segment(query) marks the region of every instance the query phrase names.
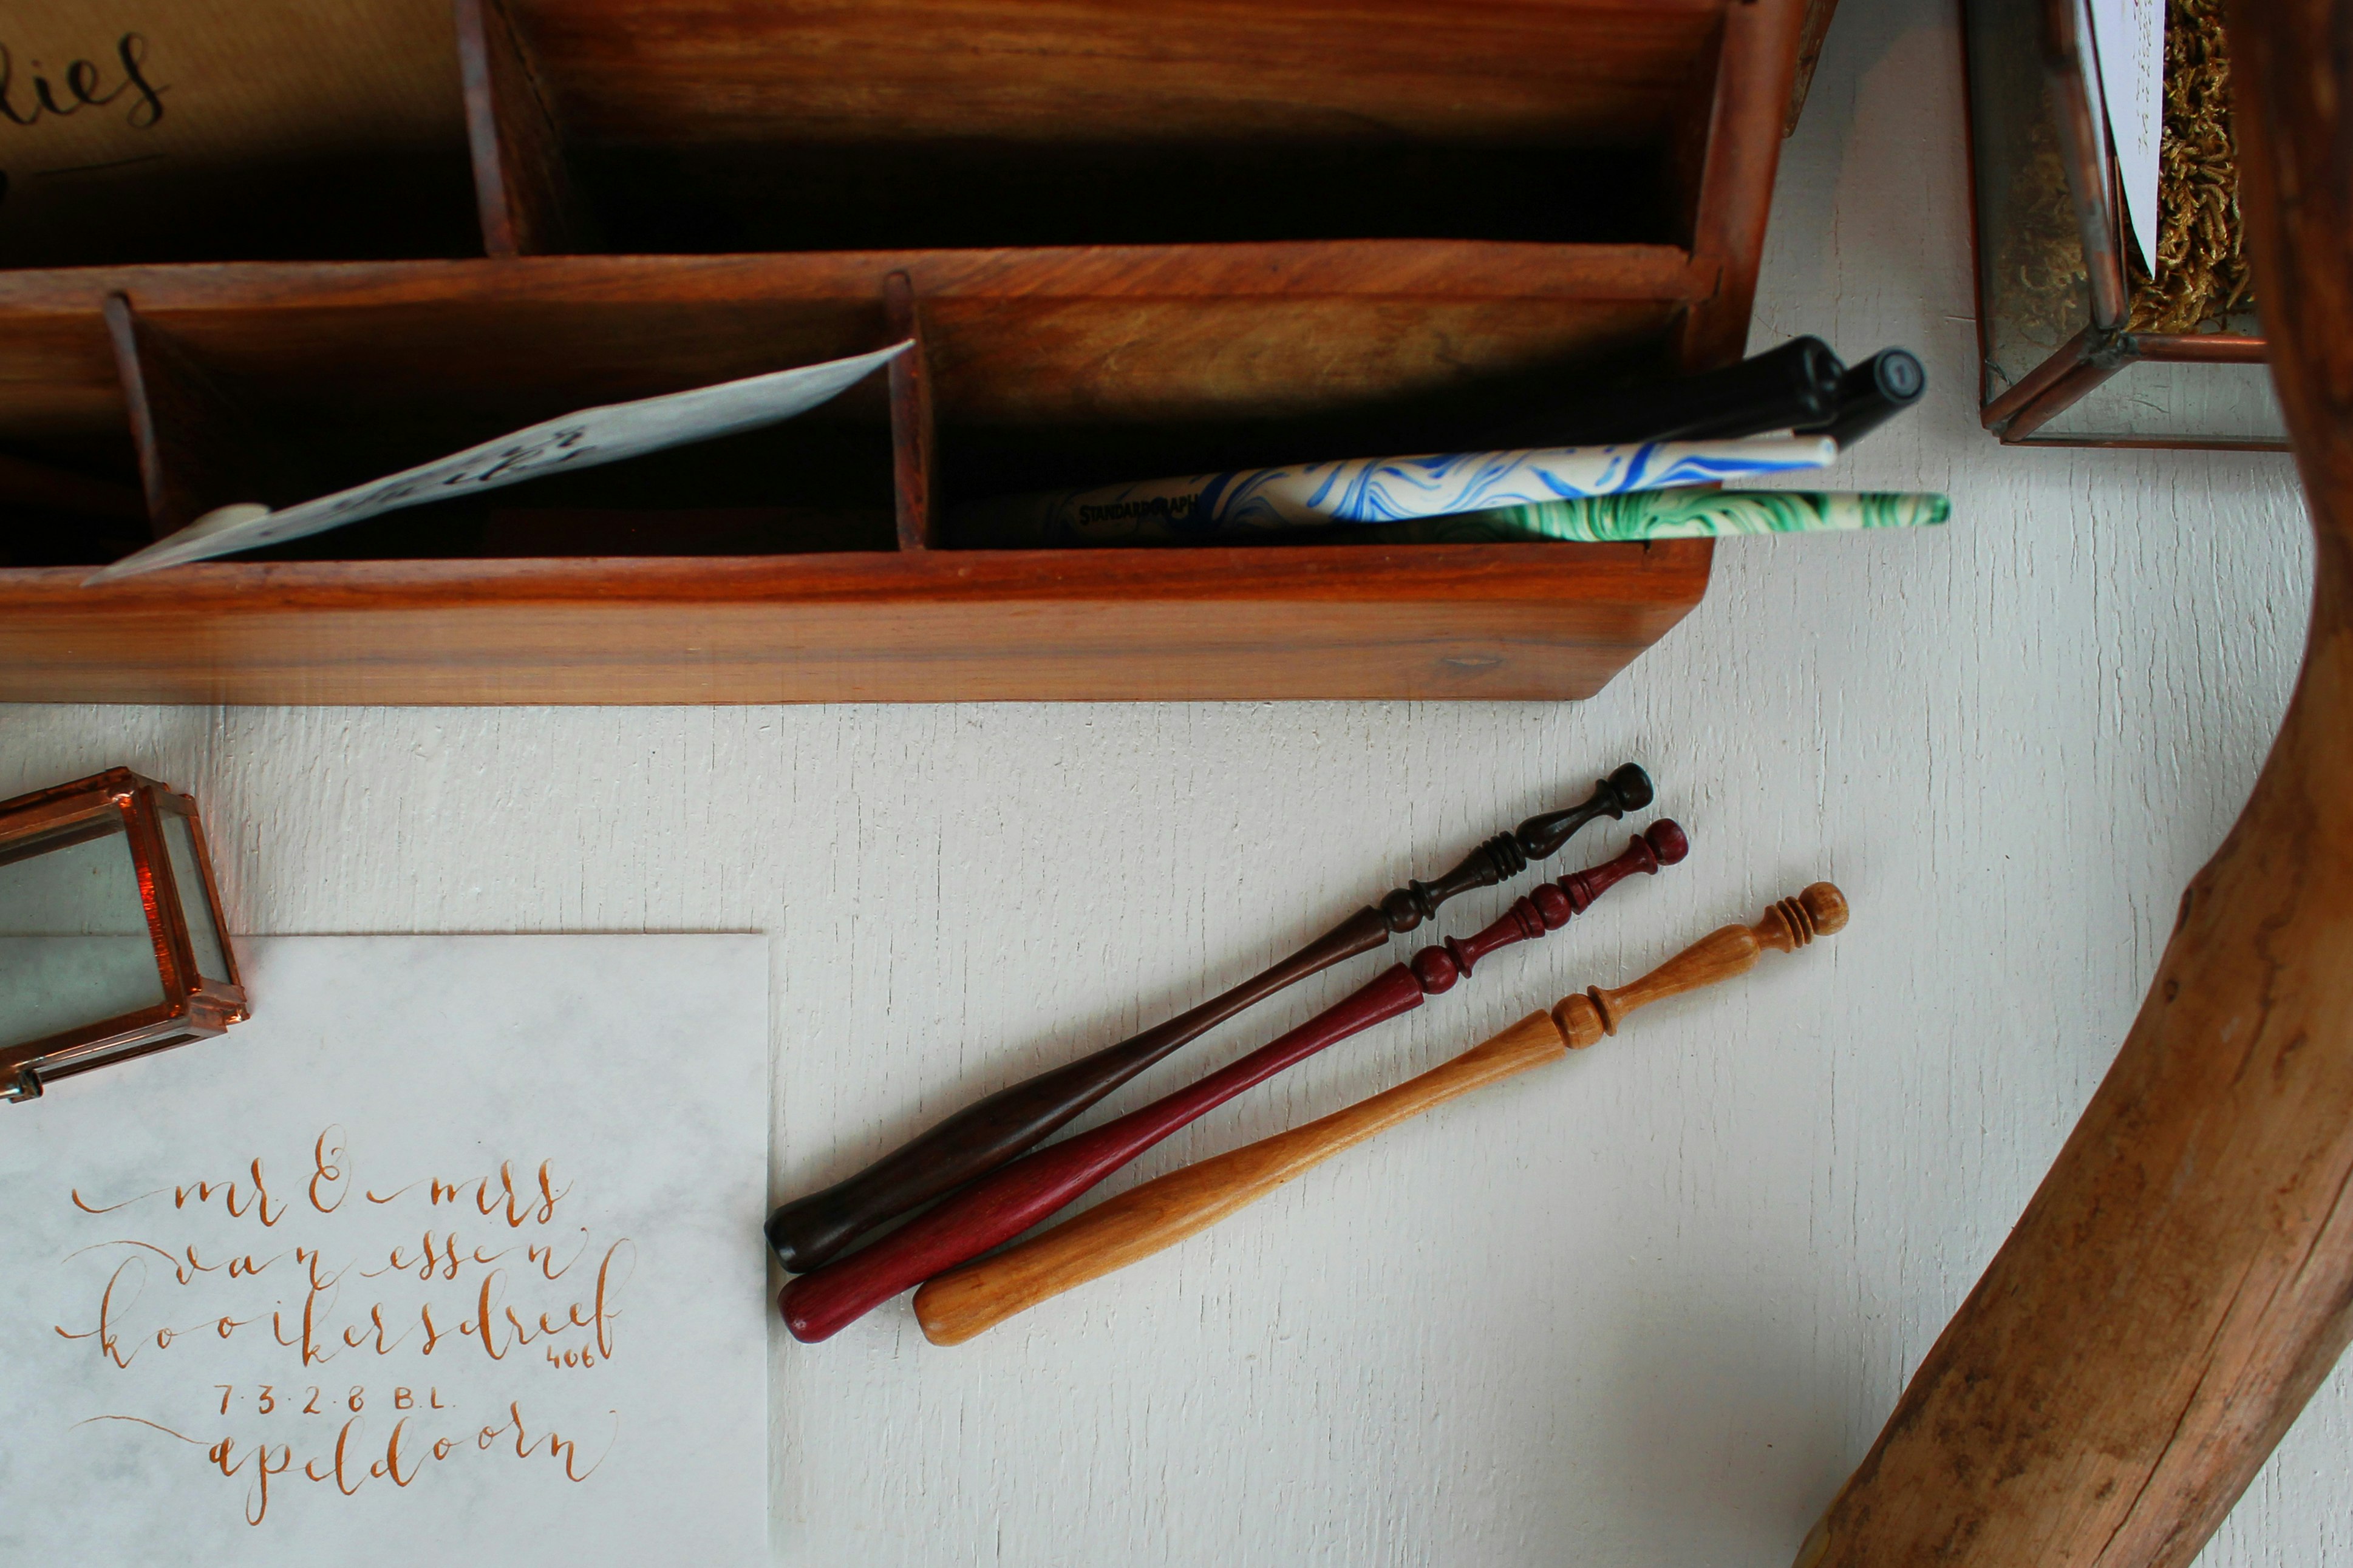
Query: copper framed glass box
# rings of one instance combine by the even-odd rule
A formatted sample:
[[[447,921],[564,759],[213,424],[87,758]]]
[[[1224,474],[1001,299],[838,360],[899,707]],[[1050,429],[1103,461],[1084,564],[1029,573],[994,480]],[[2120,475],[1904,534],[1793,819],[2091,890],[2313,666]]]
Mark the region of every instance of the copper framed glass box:
[[[2235,158],[2228,129],[2228,68],[2217,0],[2171,0],[2168,6],[2165,145],[2154,278],[2133,259],[2084,0],[1965,0],[1983,424],[2007,444],[2286,449],[2284,424],[2270,383],[2264,339],[2238,245]]]
[[[203,831],[192,799],[121,768],[0,804],[0,1099],[37,1097],[48,1080],[222,1032],[248,1016],[247,1001],[223,922]]]

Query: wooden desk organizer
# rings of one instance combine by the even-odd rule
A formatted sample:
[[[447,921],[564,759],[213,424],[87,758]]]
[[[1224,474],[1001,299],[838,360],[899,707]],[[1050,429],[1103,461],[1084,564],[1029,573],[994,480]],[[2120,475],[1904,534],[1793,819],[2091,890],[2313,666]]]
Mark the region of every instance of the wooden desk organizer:
[[[886,0],[828,11],[687,0],[458,0],[456,35],[485,258],[423,260],[253,260],[219,236],[221,260],[0,273],[0,453],[140,481],[155,535],[228,500],[293,501],[571,409],[846,354],[913,334],[921,350],[884,379],[778,428],[379,519],[274,551],[85,590],[76,564],[0,568],[0,699],[455,703],[1082,698],[1584,697],[1696,604],[1710,569],[1708,542],[1011,552],[939,549],[941,509],[977,495],[1248,463],[1443,448],[1599,370],[1714,366],[1742,352],[1801,19],[1799,0],[1605,0],[1471,9],[1428,0],[1367,5]]]

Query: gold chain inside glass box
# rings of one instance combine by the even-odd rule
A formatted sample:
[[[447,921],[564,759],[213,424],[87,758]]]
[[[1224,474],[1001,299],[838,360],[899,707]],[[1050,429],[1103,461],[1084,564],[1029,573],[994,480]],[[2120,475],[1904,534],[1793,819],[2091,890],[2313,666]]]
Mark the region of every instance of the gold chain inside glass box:
[[[0,803],[0,1099],[37,1097],[47,1081],[215,1034],[248,1016],[247,1002],[223,923],[201,824],[192,799],[124,768]]]
[[[2267,372],[2265,341],[2234,242],[2237,195],[2227,123],[2228,64],[2221,34],[2220,0],[2168,0],[2165,181],[2160,196],[2159,278],[2135,276],[2084,0],[1965,0],[1965,27],[1973,171],[1983,424],[2007,443],[2286,450],[2285,426]],[[2184,279],[2211,277],[2219,263],[2230,284],[2182,300]]]

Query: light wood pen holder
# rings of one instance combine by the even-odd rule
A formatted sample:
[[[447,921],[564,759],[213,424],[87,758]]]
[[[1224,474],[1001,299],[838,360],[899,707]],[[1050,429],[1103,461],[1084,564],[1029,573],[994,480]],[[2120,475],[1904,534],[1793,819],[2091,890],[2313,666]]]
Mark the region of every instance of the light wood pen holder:
[[[1776,903],[1756,925],[1723,927],[1625,987],[1572,994],[1547,1012],[1537,1012],[1446,1063],[1367,1100],[1283,1133],[1153,1179],[990,1257],[933,1278],[917,1291],[913,1307],[926,1338],[939,1346],[959,1344],[1031,1306],[1157,1253],[1239,1211],[1340,1152],[1440,1104],[1594,1044],[1636,1008],[1720,983],[1753,969],[1765,951],[1790,952],[1845,928],[1849,907],[1838,888],[1824,881]]]

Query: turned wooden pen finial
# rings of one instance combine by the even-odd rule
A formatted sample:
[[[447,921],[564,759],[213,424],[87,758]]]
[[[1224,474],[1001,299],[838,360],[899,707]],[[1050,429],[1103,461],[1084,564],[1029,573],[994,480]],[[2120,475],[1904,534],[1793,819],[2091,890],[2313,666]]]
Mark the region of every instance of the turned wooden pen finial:
[[[1583,1048],[1615,1032],[1626,1015],[1643,1005],[1728,979],[1754,967],[1766,950],[1789,952],[1846,927],[1850,909],[1841,890],[1829,882],[1817,882],[1796,896],[1777,900],[1756,924],[1724,926],[1628,985],[1613,989],[1597,987],[1564,998],[1552,1011],[1553,1019],[1572,1048]]]
[[[1512,836],[1530,860],[1541,860],[1556,852],[1580,828],[1602,812],[1618,818],[1627,812],[1650,806],[1654,795],[1652,783],[1643,769],[1630,762],[1613,771],[1607,778],[1597,782],[1596,794],[1584,806],[1531,818],[1520,824]]]
[[[1757,929],[1766,944],[1782,952],[1791,952],[1809,943],[1818,935],[1832,935],[1842,930],[1848,922],[1849,908],[1841,891],[1831,883],[1819,882],[1809,886],[1795,897],[1777,901]],[[1764,927],[1777,923],[1783,929],[1778,938],[1764,934]]]
[[[1466,938],[1450,938],[1419,951],[1408,964],[1424,994],[1437,994],[1450,989],[1458,978],[1472,975],[1476,963],[1499,949],[1519,942],[1538,939],[1586,910],[1616,882],[1634,874],[1655,875],[1662,866],[1677,864],[1688,855],[1689,842],[1683,829],[1672,819],[1662,819],[1630,840],[1626,849],[1608,862],[1537,886],[1514,902],[1489,926]]]
[[[1496,885],[1557,852],[1579,830],[1600,816],[1621,817],[1627,811],[1645,808],[1654,797],[1651,781],[1640,766],[1630,762],[1597,782],[1594,793],[1577,806],[1528,818],[1509,833],[1499,834],[1482,844],[1452,869],[1430,883],[1414,879],[1387,895],[1377,906],[1391,932],[1403,934],[1434,917],[1440,904],[1465,891]]]

